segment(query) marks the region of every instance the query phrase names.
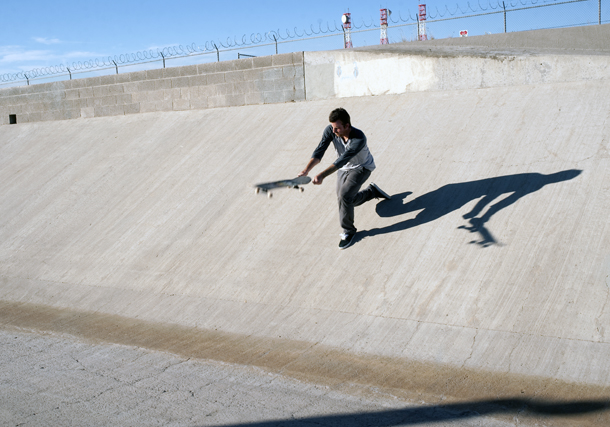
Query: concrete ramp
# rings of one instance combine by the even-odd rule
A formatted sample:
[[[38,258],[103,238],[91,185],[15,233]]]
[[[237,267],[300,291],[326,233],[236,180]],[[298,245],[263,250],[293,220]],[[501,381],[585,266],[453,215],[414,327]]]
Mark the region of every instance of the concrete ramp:
[[[610,81],[602,80],[405,94],[34,123],[0,127],[0,276],[1,320],[4,324],[70,333],[92,339],[132,344],[181,354],[255,365],[303,378],[340,383],[357,383],[392,388],[407,394],[464,397],[514,396],[563,397],[607,396],[610,367],[610,146]],[[357,207],[358,242],[346,251],[338,251],[339,231],[333,176],[321,186],[308,185],[305,192],[277,191],[271,199],[253,193],[252,183],[294,177],[305,166],[327,123],[328,112],[339,105],[350,111],[354,125],[365,132],[378,167],[370,179],[394,196],[392,200]],[[329,150],[319,170],[335,158]]]

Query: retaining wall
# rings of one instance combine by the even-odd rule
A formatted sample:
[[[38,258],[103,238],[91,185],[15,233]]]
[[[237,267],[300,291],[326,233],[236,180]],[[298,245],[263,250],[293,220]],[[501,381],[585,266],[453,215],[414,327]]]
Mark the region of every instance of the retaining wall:
[[[298,52],[270,56],[143,71],[9,88],[0,90],[0,125],[9,124],[11,115],[15,116],[17,123],[122,115],[145,112],[181,110],[301,101],[305,99],[303,63],[303,52]]]
[[[323,52],[306,52],[305,57],[305,84],[307,88],[307,100],[314,100],[363,96],[374,96],[412,92],[462,90],[597,80],[610,79],[610,55],[599,55],[527,54],[516,52],[497,52],[492,50],[472,52],[434,47],[426,52],[401,51],[397,48],[390,52],[346,50]]]
[[[390,94],[411,92],[459,90],[610,79],[610,49],[607,41],[610,34],[610,24],[564,29],[543,30],[367,47],[355,49],[318,52],[299,52],[221,62],[152,70],[34,85],[0,89],[0,125],[9,124],[11,114],[19,123],[121,115],[145,112],[199,109]]]

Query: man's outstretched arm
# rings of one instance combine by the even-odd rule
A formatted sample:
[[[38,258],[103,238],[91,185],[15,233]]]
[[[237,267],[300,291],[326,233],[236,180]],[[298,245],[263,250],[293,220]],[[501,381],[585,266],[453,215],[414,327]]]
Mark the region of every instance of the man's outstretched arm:
[[[306,168],[301,172],[300,172],[298,176],[307,176],[312,169],[318,164],[320,163],[321,159],[316,158],[312,157],[307,164]]]

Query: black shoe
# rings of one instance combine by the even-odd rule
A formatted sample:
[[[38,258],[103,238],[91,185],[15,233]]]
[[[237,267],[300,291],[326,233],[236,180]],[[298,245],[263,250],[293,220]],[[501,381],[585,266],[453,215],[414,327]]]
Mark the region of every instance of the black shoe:
[[[345,249],[353,244],[355,239],[354,240],[355,234],[348,234],[342,236],[342,239],[339,244],[339,248],[341,249]]]
[[[386,193],[378,187],[375,183],[371,183],[370,186],[373,191],[374,195],[374,198],[379,198],[388,200],[392,197]]]

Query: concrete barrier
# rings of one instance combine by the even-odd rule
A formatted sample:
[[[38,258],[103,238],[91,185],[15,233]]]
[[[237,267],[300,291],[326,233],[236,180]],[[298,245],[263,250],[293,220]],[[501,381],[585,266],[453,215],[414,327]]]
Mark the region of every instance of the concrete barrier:
[[[528,32],[490,35],[467,38],[449,39],[404,43],[325,52],[305,52],[305,83],[309,100],[406,93],[407,92],[460,90],[606,79],[610,78],[610,48],[607,41],[610,37],[610,25],[564,30],[541,30]]]
[[[609,57],[610,53],[610,24],[593,26],[464,37],[363,47],[357,49],[305,53],[307,100],[406,93],[405,92],[458,90],[604,79],[610,77]]]
[[[178,111],[196,109],[298,101],[305,100],[303,72],[303,53],[299,52],[271,56],[144,71],[2,89],[0,91],[0,124],[9,124],[9,115],[15,115],[17,123],[111,116],[160,111]]]

